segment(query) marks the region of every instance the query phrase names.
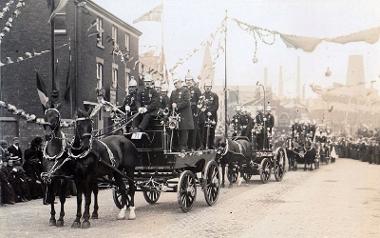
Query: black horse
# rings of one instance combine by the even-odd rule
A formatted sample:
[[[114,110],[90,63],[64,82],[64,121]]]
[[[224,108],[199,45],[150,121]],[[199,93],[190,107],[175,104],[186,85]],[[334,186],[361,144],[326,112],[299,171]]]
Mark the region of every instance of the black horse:
[[[232,164],[240,165],[244,162],[246,162],[251,159],[252,153],[252,146],[247,137],[237,137],[233,139],[229,139],[222,136],[217,136],[214,143],[217,148],[217,153],[219,158],[219,162],[222,168],[222,186],[226,185],[225,184],[225,168],[227,164],[230,170],[234,169]],[[237,167],[237,174],[236,172],[237,178],[235,179],[239,179],[240,175],[239,174],[239,170]]]
[[[80,220],[82,215],[81,208],[83,194],[85,198],[85,208],[84,208],[82,228],[86,228],[90,227],[89,216],[89,208],[91,201],[91,190],[98,178],[107,176],[113,179],[114,183],[118,188],[122,195],[122,202],[124,206],[118,215],[118,219],[125,219],[125,212],[128,207],[130,211],[128,219],[135,219],[136,217],[134,210],[134,202],[135,186],[134,181],[135,161],[137,161],[137,152],[136,148],[132,142],[122,135],[112,135],[100,140],[93,138],[93,123],[86,113],[81,112],[77,114],[80,117],[75,120],[75,135],[69,149],[69,155],[74,161],[74,176],[77,187],[77,211],[76,218],[72,226],[77,228],[81,225]],[[129,197],[127,197],[127,190],[123,178],[128,179],[128,193]]]
[[[46,128],[50,130],[46,143],[43,149],[43,160],[42,162],[44,171],[41,175],[42,180],[45,182],[47,191],[45,193],[46,199],[51,205],[51,216],[49,221],[49,225],[54,226],[64,226],[64,214],[65,216],[64,205],[66,200],[66,196],[68,181],[64,175],[70,174],[68,167],[60,168],[60,165],[63,161],[67,160],[67,144],[65,136],[61,129],[60,124],[61,119],[59,111],[54,108],[50,108],[45,111]],[[55,216],[54,202],[56,195],[59,195],[61,206],[60,216],[57,222]],[[49,176],[59,167],[61,172],[62,173],[56,173],[56,176]]]

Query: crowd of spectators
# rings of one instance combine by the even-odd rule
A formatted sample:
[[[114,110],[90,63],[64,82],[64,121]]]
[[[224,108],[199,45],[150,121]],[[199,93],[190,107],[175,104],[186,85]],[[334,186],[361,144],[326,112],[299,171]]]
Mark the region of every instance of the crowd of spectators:
[[[7,204],[13,204],[19,202],[25,202],[34,199],[43,198],[44,192],[44,187],[40,175],[43,170],[42,161],[43,154],[42,151],[42,145],[43,141],[41,137],[37,137],[32,140],[30,144],[30,148],[26,149],[23,154],[19,144],[19,138],[15,137],[11,146],[8,145],[7,141],[3,140],[0,141],[0,205]]]

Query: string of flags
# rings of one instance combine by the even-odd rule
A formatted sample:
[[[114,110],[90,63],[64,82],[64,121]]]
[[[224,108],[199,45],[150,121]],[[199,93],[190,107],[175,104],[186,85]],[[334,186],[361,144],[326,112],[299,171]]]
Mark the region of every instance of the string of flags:
[[[38,117],[34,114],[32,114],[26,113],[23,109],[19,109],[15,106],[11,104],[9,104],[3,101],[0,101],[0,107],[4,108],[5,109],[9,112],[20,117],[22,119],[26,120],[27,122],[34,123],[40,125],[45,125],[47,124],[44,118],[36,118]],[[67,128],[73,126],[74,121],[72,120],[68,121],[61,121],[61,127],[63,128]]]
[[[25,0],[18,0],[16,7],[12,14],[13,15],[9,17],[5,24],[0,33],[0,43],[5,38],[6,34],[10,32],[12,27],[13,27],[13,22],[21,13],[21,8],[25,6]],[[5,6],[0,13],[0,19],[6,18],[5,17],[7,12],[9,12],[13,6],[13,4],[16,2],[13,0],[11,0],[7,2]]]
[[[226,21],[226,19],[224,19],[214,32],[210,34],[208,38],[200,43],[200,46],[193,49],[186,54],[185,57],[179,58],[178,60],[169,70],[169,71],[172,75],[178,67],[182,65],[195,55],[195,53],[196,53],[202,49],[200,48],[206,47],[207,44],[211,45],[214,43],[215,39],[220,33],[224,32]]]
[[[10,58],[12,57],[6,57],[6,61],[5,62],[1,62],[0,60],[0,67],[16,63],[20,63],[26,60],[29,60],[42,55],[50,52],[50,50],[41,50],[43,51],[35,52],[37,51],[30,52],[26,52],[21,56],[20,56],[15,59]],[[70,44],[66,43],[62,45],[55,48],[56,50],[60,49],[69,45]]]
[[[235,22],[243,31],[245,31],[251,35],[252,35],[254,42],[254,49],[252,61],[254,64],[258,62],[257,53],[258,47],[258,43],[260,40],[262,44],[263,43],[267,45],[272,45],[275,43],[276,39],[276,33],[277,32],[266,29],[252,25],[246,23],[239,20],[235,18],[231,18],[231,20]]]

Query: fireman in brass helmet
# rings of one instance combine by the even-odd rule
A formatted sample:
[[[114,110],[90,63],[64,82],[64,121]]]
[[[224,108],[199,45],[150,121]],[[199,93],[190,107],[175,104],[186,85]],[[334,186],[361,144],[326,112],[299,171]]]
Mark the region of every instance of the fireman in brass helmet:
[[[202,131],[203,143],[204,147],[211,149],[214,148],[215,131],[217,123],[217,111],[219,107],[219,102],[218,95],[210,90],[212,90],[212,82],[209,81],[205,83],[204,88],[205,92],[203,94],[204,102],[205,106],[203,114],[203,120],[201,120],[202,126],[201,126],[203,133]]]
[[[128,84],[128,92],[125,98],[121,107],[120,106],[120,110],[124,111],[126,114],[127,119],[134,115],[137,111],[136,98],[137,100],[137,81],[133,78],[135,77],[131,76],[131,79]],[[128,124],[126,130],[129,131],[130,124],[129,126]]]
[[[173,80],[175,88],[172,92],[170,98],[169,104],[174,112],[179,113],[180,117],[179,127],[177,131],[177,145],[178,151],[182,152],[187,150],[188,136],[189,130],[194,130],[194,124],[190,104],[190,94],[187,88],[183,87],[183,83],[181,79],[177,78]]]

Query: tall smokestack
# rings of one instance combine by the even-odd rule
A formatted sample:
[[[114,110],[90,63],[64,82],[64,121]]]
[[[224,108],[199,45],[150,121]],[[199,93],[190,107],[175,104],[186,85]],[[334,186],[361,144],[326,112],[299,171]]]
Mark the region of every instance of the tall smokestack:
[[[297,56],[297,74],[296,89],[296,95],[298,100],[302,99],[301,98],[301,86],[300,71],[300,58],[301,57]]]
[[[364,69],[363,60],[363,56],[361,55],[350,55],[349,57],[347,73],[347,79],[346,83],[348,86],[357,85],[355,86],[364,85],[365,83]]]
[[[281,98],[284,96],[283,93],[283,77],[282,66],[280,66],[279,71],[279,77],[278,92],[278,97]]]

